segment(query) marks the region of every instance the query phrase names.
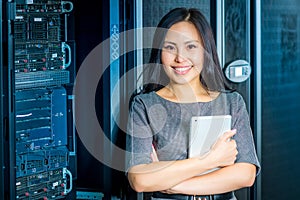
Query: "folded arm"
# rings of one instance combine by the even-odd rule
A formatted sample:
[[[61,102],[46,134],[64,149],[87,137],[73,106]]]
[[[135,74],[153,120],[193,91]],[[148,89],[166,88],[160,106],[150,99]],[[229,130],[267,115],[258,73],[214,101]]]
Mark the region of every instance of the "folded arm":
[[[228,141],[237,131],[228,131],[220,138],[209,153],[201,157],[189,158],[189,159],[173,161],[159,161],[154,159],[154,162],[147,164],[142,164],[131,167],[128,172],[128,179],[131,186],[135,191],[140,192],[161,191],[170,189],[184,181],[196,176],[213,168],[226,166],[233,165],[237,154],[236,143],[234,140]]]
[[[248,187],[252,186],[255,180],[256,174],[256,166],[252,164],[248,163],[236,163],[236,164],[225,167],[211,173],[199,176],[195,176],[180,183],[168,190],[163,192],[170,193],[177,193],[193,195],[203,195],[216,194],[223,193],[236,190],[241,188]]]
[[[204,172],[210,169],[200,166],[206,166],[203,160],[196,158],[190,158],[190,159],[175,161],[166,161],[154,162],[149,164],[145,164],[134,166],[129,170],[128,174],[128,178],[131,185],[134,190],[138,192],[145,192],[165,190],[171,188],[184,180],[192,178],[200,172]]]

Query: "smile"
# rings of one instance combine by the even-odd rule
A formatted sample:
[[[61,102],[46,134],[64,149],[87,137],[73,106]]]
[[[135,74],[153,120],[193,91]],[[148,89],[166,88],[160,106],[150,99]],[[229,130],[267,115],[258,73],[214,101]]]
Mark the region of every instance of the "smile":
[[[183,75],[189,72],[189,71],[192,67],[193,66],[189,66],[185,67],[171,67],[174,69],[175,73],[182,75]]]

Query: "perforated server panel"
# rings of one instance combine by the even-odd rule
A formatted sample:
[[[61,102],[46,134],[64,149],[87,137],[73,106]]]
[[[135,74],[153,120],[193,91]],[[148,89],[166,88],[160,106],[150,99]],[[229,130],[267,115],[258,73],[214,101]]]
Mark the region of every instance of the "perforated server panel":
[[[65,69],[70,66],[71,53],[71,49],[64,41],[64,30],[65,26],[62,14],[69,11],[64,8],[66,3],[64,1],[56,0],[51,1],[41,0],[19,0],[16,4],[16,14],[14,22],[14,36],[15,50],[14,61],[16,76],[15,84],[17,89],[58,85],[69,83],[69,72]],[[33,72],[40,72],[38,73],[31,73]]]

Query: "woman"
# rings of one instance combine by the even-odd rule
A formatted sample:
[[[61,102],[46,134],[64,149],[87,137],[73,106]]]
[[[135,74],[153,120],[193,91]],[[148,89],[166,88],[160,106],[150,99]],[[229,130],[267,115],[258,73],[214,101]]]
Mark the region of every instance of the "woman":
[[[149,67],[150,71],[148,84],[141,93],[133,98],[131,105],[128,129],[127,150],[130,154],[127,174],[130,185],[136,192],[154,192],[151,199],[192,199],[196,198],[217,199],[235,199],[233,191],[245,187],[251,187],[260,168],[256,154],[247,111],[242,97],[236,92],[230,90],[223,75],[219,62],[211,28],[202,14],[196,9],[177,8],[172,10],[161,19],[154,37]],[[188,158],[188,135],[190,130],[189,125],[192,116],[210,116],[213,115],[232,115],[232,130],[226,132],[219,138],[208,153],[204,155]],[[209,173],[203,173],[214,168],[221,168]]]

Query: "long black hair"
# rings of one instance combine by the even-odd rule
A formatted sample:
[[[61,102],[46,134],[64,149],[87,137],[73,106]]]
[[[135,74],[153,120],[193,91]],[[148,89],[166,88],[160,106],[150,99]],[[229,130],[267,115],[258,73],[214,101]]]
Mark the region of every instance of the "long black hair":
[[[145,84],[141,92],[142,93],[147,93],[152,91],[156,91],[160,89],[168,84],[169,80],[164,71],[161,63],[161,54],[162,48],[166,34],[169,28],[173,25],[179,22],[185,21],[190,22],[195,26],[198,31],[203,42],[203,47],[205,51],[203,68],[200,74],[200,81],[206,90],[207,91],[217,91],[221,92],[232,91],[229,84],[224,76],[219,60],[215,43],[212,30],[210,25],[203,14],[198,10],[193,8],[189,9],[185,8],[175,8],[166,14],[161,20],[157,26],[154,36],[152,46],[150,57],[149,64],[144,70],[145,72],[143,76]]]

